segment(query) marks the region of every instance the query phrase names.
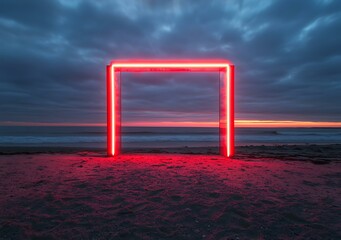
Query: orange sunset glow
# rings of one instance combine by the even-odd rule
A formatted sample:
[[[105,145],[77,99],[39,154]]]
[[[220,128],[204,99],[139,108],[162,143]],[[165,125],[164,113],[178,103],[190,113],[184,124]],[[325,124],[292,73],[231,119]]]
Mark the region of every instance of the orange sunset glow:
[[[235,126],[240,128],[255,127],[263,128],[282,127],[286,128],[303,127],[341,127],[341,122],[320,122],[308,121],[270,120],[245,120],[239,119],[235,121]],[[174,122],[169,122],[165,121],[161,122],[153,122],[129,122],[123,123],[123,127],[218,127],[218,122],[194,122],[190,121]],[[99,127],[103,127],[107,125],[104,123],[55,123],[33,122],[0,122],[0,126],[78,126]]]
[[[240,128],[245,127],[253,127],[265,128],[270,127],[268,128],[275,127],[341,127],[341,122],[324,122],[302,121],[292,121],[270,120],[235,120],[235,126]],[[122,125],[127,126],[136,126],[143,127],[141,126],[152,127],[218,127],[219,122],[131,122]]]

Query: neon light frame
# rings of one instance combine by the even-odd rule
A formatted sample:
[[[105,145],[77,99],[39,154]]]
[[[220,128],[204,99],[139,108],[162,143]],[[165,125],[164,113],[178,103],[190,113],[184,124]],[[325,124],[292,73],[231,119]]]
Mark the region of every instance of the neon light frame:
[[[170,72],[219,72],[220,74],[220,81],[222,85],[219,96],[219,117],[220,153],[226,157],[232,157],[234,154],[234,65],[225,60],[141,60],[114,60],[107,67],[107,152],[108,156],[116,156],[121,153],[121,81],[119,73],[124,72],[161,72],[165,71]],[[223,78],[221,78],[221,74],[222,72]]]

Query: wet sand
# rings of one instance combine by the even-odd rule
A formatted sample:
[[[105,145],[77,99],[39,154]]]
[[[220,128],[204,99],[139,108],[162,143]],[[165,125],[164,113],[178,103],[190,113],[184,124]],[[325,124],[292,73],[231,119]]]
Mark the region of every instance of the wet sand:
[[[341,191],[341,170],[339,144],[330,146],[306,146],[296,147],[280,146],[266,147],[262,146],[239,148],[236,159],[227,159],[214,154],[214,148],[204,155],[195,155],[195,149],[183,149],[185,154],[149,153],[128,153],[115,158],[106,158],[102,152],[57,153],[59,151],[21,152],[2,151],[0,158],[0,239],[245,239],[341,239],[340,223]]]

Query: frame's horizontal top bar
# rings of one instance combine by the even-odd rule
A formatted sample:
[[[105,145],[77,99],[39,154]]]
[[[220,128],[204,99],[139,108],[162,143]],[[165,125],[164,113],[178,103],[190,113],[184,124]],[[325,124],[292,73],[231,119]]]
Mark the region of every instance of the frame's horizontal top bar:
[[[231,63],[225,60],[115,60],[110,63],[110,66],[114,68],[116,72],[117,71],[125,71],[129,72],[136,71],[219,71],[224,70],[232,65]]]

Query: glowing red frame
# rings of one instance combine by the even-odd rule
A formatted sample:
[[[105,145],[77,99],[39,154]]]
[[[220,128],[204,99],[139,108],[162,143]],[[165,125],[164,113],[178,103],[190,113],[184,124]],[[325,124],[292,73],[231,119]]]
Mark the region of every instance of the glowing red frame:
[[[197,72],[220,72],[220,93],[219,122],[220,150],[221,154],[227,157],[232,157],[234,154],[234,66],[225,60],[178,60],[174,61],[164,60],[119,60],[113,61],[107,67],[107,152],[109,156],[117,156],[121,151],[121,85],[120,72],[160,72],[164,71],[173,72],[186,72],[190,71]]]

